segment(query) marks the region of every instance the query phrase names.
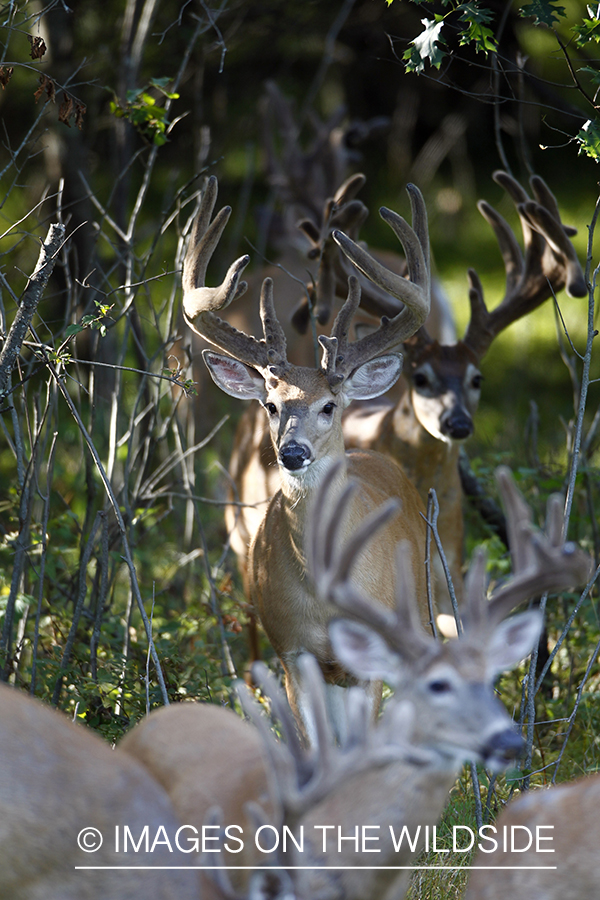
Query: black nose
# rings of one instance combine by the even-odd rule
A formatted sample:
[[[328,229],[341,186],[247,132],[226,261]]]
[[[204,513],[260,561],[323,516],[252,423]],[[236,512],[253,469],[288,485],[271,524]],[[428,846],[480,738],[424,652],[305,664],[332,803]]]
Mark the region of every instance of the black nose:
[[[306,460],[310,460],[311,456],[309,449],[305,446],[292,440],[279,450],[279,462],[287,469],[291,471],[295,471],[302,468]]]
[[[441,426],[442,433],[455,440],[463,440],[469,437],[473,430],[473,424],[471,418],[467,416],[462,412],[457,412],[450,415],[442,421]]]
[[[494,757],[499,760],[507,763],[521,755],[524,744],[522,738],[516,732],[511,729],[506,729],[491,736],[487,744],[483,749],[482,754],[484,761]]]

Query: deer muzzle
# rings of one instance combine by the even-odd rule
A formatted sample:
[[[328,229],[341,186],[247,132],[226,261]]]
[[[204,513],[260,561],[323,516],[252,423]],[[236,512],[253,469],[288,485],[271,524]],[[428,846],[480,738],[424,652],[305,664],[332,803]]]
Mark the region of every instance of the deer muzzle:
[[[440,429],[443,435],[453,440],[464,440],[472,434],[473,430],[473,421],[471,417],[464,408],[460,406],[456,406],[440,419]]]
[[[278,455],[279,463],[285,468],[290,471],[298,471],[307,467],[312,460],[313,455],[309,447],[295,440],[291,440],[281,447]]]
[[[483,761],[487,766],[493,770],[499,770],[505,768],[512,761],[521,755],[524,746],[522,738],[512,728],[507,728],[492,734],[485,745],[481,750]]]

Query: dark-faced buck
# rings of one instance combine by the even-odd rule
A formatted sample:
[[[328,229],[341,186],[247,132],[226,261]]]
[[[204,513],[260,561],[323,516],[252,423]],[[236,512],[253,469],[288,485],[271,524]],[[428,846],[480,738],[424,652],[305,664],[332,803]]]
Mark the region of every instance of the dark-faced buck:
[[[576,230],[562,225],[555,198],[540,177],[533,176],[530,183],[535,199],[531,199],[514,178],[498,170],[493,177],[507,192],[517,208],[523,232],[524,252],[508,224],[486,201],[480,201],[477,207],[495,231],[506,269],[506,288],[504,298],[492,311],[487,310],[480,281],[474,269],[469,270],[471,317],[463,339],[453,344],[441,343],[431,337],[425,325],[401,346],[404,357],[404,391],[397,402],[385,401],[374,404],[354,404],[345,414],[343,423],[346,446],[375,449],[390,455],[400,462],[426,503],[429,488],[436,489],[440,507],[438,528],[458,599],[462,599],[463,528],[462,491],[459,470],[459,456],[462,442],[473,433],[473,420],[480,398],[482,378],[480,365],[494,339],[507,327],[565,288],[568,296],[581,297],[588,293],[574,248],[569,238]],[[451,614],[445,576],[437,552],[433,560],[437,568],[436,593],[439,609]],[[339,244],[356,265],[359,249],[345,237],[340,237]]]
[[[256,704],[241,687],[244,708],[257,727],[253,728],[228,710],[205,704],[176,704],[151,714],[125,737],[115,754],[128,753],[165,789],[181,821],[216,837],[219,823],[225,829],[224,842],[207,845],[228,852],[206,854],[202,864],[216,867],[203,875],[202,899],[265,898],[307,900],[380,900],[403,897],[410,874],[397,868],[410,865],[441,815],[451,787],[465,759],[482,762],[496,772],[516,757],[522,742],[494,691],[493,678],[528,654],[540,630],[540,613],[532,610],[505,621],[506,614],[532,594],[548,589],[560,590],[588,577],[590,558],[561,540],[561,504],[555,497],[550,504],[546,536],[533,530],[530,512],[505,470],[498,475],[506,506],[513,557],[513,578],[486,599],[483,557],[477,556],[467,583],[464,630],[460,639],[443,644],[424,635],[405,560],[399,561],[395,609],[384,609],[353,579],[350,571],[366,542],[376,541],[393,511],[387,506],[349,533],[347,520],[353,486],[340,493],[336,483],[338,472],[328,472],[314,507],[307,550],[310,572],[323,599],[334,604],[340,616],[330,626],[335,651],[362,678],[385,678],[397,688],[375,726],[365,693],[352,687],[345,694],[347,733],[338,742],[329,719],[327,690],[316,662],[308,654],[297,658],[314,726],[314,743],[308,748],[300,739],[287,703],[263,666],[254,678],[270,701],[284,741],[277,740]],[[257,853],[253,836],[264,826],[261,847],[274,847],[276,831],[280,845],[271,853]],[[288,871],[235,871],[231,867],[281,866]]]
[[[350,276],[348,299],[337,317],[330,337],[319,337],[324,359],[318,368],[294,366],[287,361],[285,337],[274,311],[271,280],[265,279],[261,293],[261,315],[264,337],[260,340],[235,330],[215,314],[242,293],[246,285],[238,280],[249,258],[238,259],[230,268],[220,288],[205,287],[205,275],[208,262],[231,212],[224,208],[210,224],[217,193],[216,178],[209,179],[183,267],[183,307],[186,320],[193,329],[229,357],[205,350],[204,358],[213,379],[227,393],[239,399],[257,399],[266,411],[280,477],[280,487],[270,502],[251,545],[248,578],[249,596],[286,671],[286,686],[291,705],[308,736],[315,733],[297,669],[297,656],[307,650],[316,656],[327,680],[331,715],[340,733],[343,728],[341,706],[342,690],[354,680],[333,658],[326,626],[333,612],[317,597],[306,575],[304,545],[308,507],[333,459],[343,459],[336,481],[340,491],[351,476],[360,487],[352,500],[348,528],[353,528],[390,495],[401,499],[403,514],[383,531],[378,542],[362,552],[354,577],[384,605],[393,605],[393,581],[388,568],[396,543],[403,538],[412,545],[411,569],[423,604],[422,623],[428,622],[424,565],[425,527],[421,514],[423,507],[414,488],[395,462],[370,450],[345,454],[341,422],[342,411],[352,400],[378,396],[395,383],[401,370],[401,357],[385,352],[410,337],[425,320],[429,309],[429,250],[426,209],[421,194],[413,185],[408,188],[413,214],[412,229],[399,215],[384,209],[381,214],[404,244],[411,280],[396,276],[373,260],[364,264],[366,275],[405,305],[393,319],[382,319],[379,330],[353,343],[347,339],[351,320],[360,298],[358,280]],[[370,686],[373,706],[377,707],[381,686]]]

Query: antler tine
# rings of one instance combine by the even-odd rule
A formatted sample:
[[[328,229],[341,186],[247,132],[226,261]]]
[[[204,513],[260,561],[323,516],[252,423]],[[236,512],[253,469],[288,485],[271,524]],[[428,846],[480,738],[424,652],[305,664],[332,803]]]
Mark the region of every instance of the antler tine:
[[[429,312],[429,242],[427,232],[427,217],[425,204],[421,193],[415,185],[409,184],[407,186],[416,227],[412,229],[405,220],[395,212],[384,207],[380,208],[380,215],[393,230],[403,245],[407,259],[410,277],[409,281],[397,275],[378,262],[364,249],[340,232],[334,232],[333,237],[350,260],[366,277],[395,297],[414,309],[415,314],[420,318],[424,314],[423,322]]]
[[[214,312],[225,307],[246,291],[247,283],[238,281],[249,260],[248,255],[241,257],[231,265],[222,284],[215,288],[206,287],[205,282],[207,266],[231,213],[230,207],[224,207],[210,223],[217,197],[217,179],[213,176],[208,181],[183,264],[182,282],[183,288],[183,312],[187,324],[210,343],[244,363],[264,370],[268,365],[285,365],[285,342],[281,343],[272,301],[272,283],[263,285],[264,303],[261,296],[261,304],[269,310],[270,326],[263,340],[244,334],[219,318]]]
[[[390,226],[402,243],[407,261],[410,281],[397,275],[379,263],[363,248],[342,232],[334,230],[333,238],[357,269],[371,281],[398,300],[403,301],[404,307],[391,319],[384,316],[378,330],[348,345],[345,353],[339,352],[336,364],[336,374],[344,378],[355,368],[362,363],[397,346],[416,332],[424,323],[429,314],[431,298],[430,281],[430,259],[426,207],[421,193],[416,186],[410,184],[406,186],[411,200],[413,228],[398,214],[386,208],[380,209],[380,215]],[[337,322],[331,336],[338,337]]]
[[[576,233],[576,229],[568,229],[562,225],[559,217],[554,215],[543,205],[530,201],[524,205],[524,211],[534,228],[542,234],[553,253],[564,268],[564,276],[560,279],[569,297],[583,297],[587,295],[588,290],[582,270],[573,245],[568,235]],[[557,282],[556,290],[560,289]],[[545,184],[544,188],[550,193]],[[556,206],[553,196],[550,195]]]
[[[332,390],[339,390],[349,374],[362,364],[397,346],[398,342],[398,327],[409,320],[407,307],[393,319],[382,317],[380,325],[377,330],[367,333],[354,342],[349,342],[348,337],[352,319],[360,303],[361,289],[357,277],[351,275],[348,279],[348,297],[336,317],[330,337],[319,336],[318,340],[323,349],[321,368],[327,376]],[[397,356],[402,359],[401,354]]]
[[[341,267],[339,249],[332,237],[332,231],[339,229],[349,232],[355,238],[368,215],[368,208],[354,196],[365,183],[365,176],[358,172],[344,181],[333,197],[325,201],[320,227],[311,219],[304,219],[296,224],[313,245],[309,253],[309,258],[321,257],[315,285],[310,287],[313,297],[313,310],[319,324],[326,324],[329,320],[341,282],[345,277]],[[298,305],[292,316],[292,324],[300,334],[304,334],[308,328],[310,319],[308,298],[304,296]]]
[[[342,461],[331,465],[322,483],[321,490],[310,515],[306,547],[307,566],[319,595],[325,600],[335,605],[344,613],[350,613],[377,628],[388,629],[394,620],[393,615],[382,607],[374,605],[370,600],[350,579],[352,565],[362,548],[391,517],[397,514],[399,503],[392,499],[363,520],[357,530],[346,538],[345,533],[345,512],[356,491],[356,484],[350,481],[340,494],[336,496],[334,484],[342,467]]]
[[[327,597],[329,593],[329,574],[335,549],[335,522],[342,520],[346,508],[357,488],[356,483],[348,481],[340,494],[334,493],[334,485],[344,470],[344,458],[339,458],[330,465],[322,478],[320,494],[316,494],[309,518],[305,548],[307,559],[307,566],[322,596]],[[327,498],[327,503],[323,502],[323,498]]]
[[[396,548],[396,589],[395,593],[396,605],[395,609],[396,613],[393,627],[383,635],[391,646],[405,659],[417,659],[431,649],[432,639],[424,631],[419,618],[416,600],[416,589],[411,564],[410,548],[407,541],[402,541]]]
[[[332,497],[335,474],[333,465],[327,474],[329,481],[323,484],[318,501],[314,505],[310,518],[307,547],[307,565],[319,595],[326,601],[336,606],[342,615],[350,615],[381,634],[391,646],[404,656],[412,658],[430,647],[430,640],[421,628],[415,604],[415,587],[412,578],[407,546],[400,544],[397,553],[397,572],[396,611],[391,612],[377,603],[351,581],[352,566],[366,543],[374,538],[378,530],[392,517],[398,513],[399,503],[392,498],[368,516],[352,534],[346,537],[344,514],[354,492],[354,486],[351,482],[338,498]]]
[[[243,294],[247,288],[247,282],[239,282],[239,277],[249,261],[249,255],[242,256],[230,266],[223,284],[215,288],[206,287],[205,282],[207,267],[231,214],[231,206],[223,207],[211,224],[210,220],[217,199],[218,185],[216,177],[211,176],[204,191],[198,215],[195,221],[183,265],[182,280],[184,295],[184,311],[187,317],[193,321],[201,311],[222,309],[227,306],[235,299]]]
[[[287,366],[286,347],[286,339],[284,331],[276,316],[273,297],[273,282],[271,278],[265,278],[262,285],[260,301],[260,314],[263,327],[264,343],[266,350],[266,356],[271,373],[275,375],[281,375],[281,370]]]
[[[474,551],[465,580],[465,594],[466,624],[471,628],[478,628],[486,619],[487,608],[488,604],[486,588],[486,567],[487,555],[483,547],[479,547]]]
[[[286,821],[297,821],[308,810],[334,791],[349,778],[377,766],[383,766],[416,752],[407,741],[402,741],[396,733],[393,740],[383,739],[384,732],[379,733],[367,723],[362,704],[355,695],[346,707],[351,717],[350,734],[337,746],[326,714],[324,696],[324,682],[317,661],[309,654],[303,654],[299,659],[303,680],[310,694],[318,732],[321,727],[320,742],[314,752],[315,768],[311,779],[300,790],[284,791],[283,799]]]
[[[550,591],[557,592],[588,581],[591,571],[591,557],[570,542],[565,543],[559,536],[562,532],[562,526],[558,518],[557,500],[553,499],[549,502],[547,533],[535,532],[531,523],[531,513],[516,486],[509,470],[501,466],[496,475],[505,506],[513,567],[513,577],[492,594],[488,608],[490,618],[495,621],[501,619],[522,602],[536,595]]]
[[[512,229],[503,217],[485,200],[480,200],[477,204],[478,210],[490,225],[494,231],[504,263],[506,275],[506,293],[513,292],[524,272],[525,264],[520,246]]]
[[[533,526],[533,516],[532,511],[517,488],[511,472],[507,467],[498,467],[495,474],[498,487],[506,513],[506,527],[509,547],[511,556],[513,571],[518,572],[526,569],[530,559],[530,549],[527,542],[522,540],[524,534],[532,530]]]
[[[547,186],[539,176],[532,176],[530,183],[536,200],[532,200],[518,182],[506,172],[495,171],[492,178],[508,193],[515,205],[521,222],[525,254],[521,250],[518,242],[508,223],[485,201],[478,202],[478,209],[494,230],[503,257],[506,273],[506,285],[505,296],[499,305],[490,312],[486,308],[480,283],[473,284],[472,270],[468,271],[472,291],[475,287],[478,294],[475,304],[470,294],[472,315],[463,341],[482,359],[496,335],[513,322],[539,306],[547,299],[565,287],[570,296],[585,296],[587,292],[584,276],[569,235],[576,232],[562,225],[556,200]]]
[[[304,772],[307,762],[306,750],[299,734],[295,720],[286,697],[275,677],[264,663],[257,661],[252,665],[252,678],[260,688],[263,694],[269,698],[272,714],[278,721],[288,750],[295,761],[295,766],[298,772]],[[250,705],[243,707],[254,720],[258,707],[248,691],[245,698],[250,700]]]
[[[209,859],[209,854],[205,849],[200,857],[201,864],[206,864],[211,861],[211,866],[206,865],[206,870],[207,876],[210,880],[217,888],[224,900],[244,900],[236,891],[231,882],[227,868],[223,860],[223,854],[220,852],[216,859]],[[203,825],[209,828],[218,827],[221,829],[221,839],[224,824],[223,819],[224,818],[222,808],[215,806],[211,806],[207,813]]]

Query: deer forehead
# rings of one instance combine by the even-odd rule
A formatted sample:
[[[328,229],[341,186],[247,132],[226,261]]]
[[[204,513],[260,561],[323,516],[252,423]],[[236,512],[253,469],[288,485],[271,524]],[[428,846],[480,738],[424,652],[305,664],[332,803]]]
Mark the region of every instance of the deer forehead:
[[[418,352],[408,350],[405,355],[408,359],[408,366],[412,372],[427,363],[436,374],[442,374],[462,378],[469,366],[478,367],[478,356],[466,345],[460,341],[455,344],[443,345],[435,341],[420,348]]]
[[[470,642],[465,638],[453,639],[436,646],[433,652],[422,657],[421,661],[415,668],[417,678],[422,679],[434,678],[441,670],[448,672],[452,670],[461,681],[470,683],[483,682],[487,681],[487,668],[485,654],[481,646],[477,646],[474,642]]]
[[[333,401],[335,397],[323,372],[311,369],[299,367],[290,367],[282,378],[274,376],[266,380],[267,396],[269,400],[277,399],[280,403],[309,406],[317,402],[324,402]]]

